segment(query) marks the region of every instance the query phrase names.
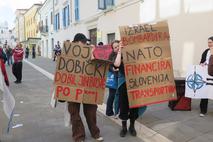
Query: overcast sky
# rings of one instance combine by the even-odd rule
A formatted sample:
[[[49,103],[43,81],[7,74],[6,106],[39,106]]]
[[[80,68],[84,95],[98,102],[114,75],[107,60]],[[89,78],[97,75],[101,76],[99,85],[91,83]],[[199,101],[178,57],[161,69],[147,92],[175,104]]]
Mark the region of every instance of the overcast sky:
[[[9,28],[13,28],[14,26],[15,14],[15,10],[18,9],[27,9],[31,7],[34,3],[40,3],[46,1],[44,0],[0,0],[0,23],[5,22],[3,21],[7,21],[9,25]]]

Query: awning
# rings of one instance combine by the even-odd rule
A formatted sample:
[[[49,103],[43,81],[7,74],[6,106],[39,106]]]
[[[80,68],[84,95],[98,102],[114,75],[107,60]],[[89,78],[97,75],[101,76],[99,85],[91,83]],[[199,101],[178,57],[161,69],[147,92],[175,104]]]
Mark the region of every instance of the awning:
[[[40,38],[29,38],[25,41],[20,42],[23,44],[38,44],[38,42],[42,39]]]

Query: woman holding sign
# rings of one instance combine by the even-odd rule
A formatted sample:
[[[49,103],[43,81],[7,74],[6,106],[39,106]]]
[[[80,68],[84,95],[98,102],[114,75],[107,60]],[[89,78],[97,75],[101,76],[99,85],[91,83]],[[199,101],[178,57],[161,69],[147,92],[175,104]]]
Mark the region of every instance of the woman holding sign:
[[[122,61],[122,57],[121,52],[122,48],[122,44],[120,42],[119,47],[119,49],[117,53],[117,55],[114,62],[114,66],[118,68],[119,72],[118,85],[119,98],[120,112],[119,117],[122,121],[122,128],[120,132],[120,136],[123,137],[125,137],[127,133],[127,120],[130,119],[130,122],[129,131],[132,136],[136,136],[137,134],[136,130],[135,129],[135,122],[138,117],[139,117],[139,112],[141,112],[140,114],[142,114],[146,109],[146,107],[138,108],[129,108],[129,105],[127,91],[126,82],[125,78],[124,65]],[[142,111],[139,111],[140,110]]]
[[[213,49],[213,36],[211,37],[209,37],[208,40],[208,46],[209,48],[205,50],[202,54],[201,60],[200,63],[202,66],[207,65],[209,64],[209,60],[211,55],[210,50],[212,47]],[[208,106],[208,99],[201,99],[200,106],[200,116],[203,117],[204,117],[207,112]]]
[[[109,93],[107,101],[106,111],[106,115],[109,116],[114,116],[116,119],[118,114],[119,109],[119,105],[116,105],[118,100],[118,96],[119,96],[117,92],[117,89],[118,85],[117,87],[118,77],[118,68],[116,69],[113,64],[110,64],[108,75],[109,78],[113,76],[114,77],[110,79],[113,79],[113,84],[111,81],[109,86],[107,83],[106,85],[109,89]],[[116,40],[112,42],[111,46],[113,50],[109,57],[109,60],[114,61],[117,55],[117,53],[119,49],[119,40]],[[114,106],[115,111],[113,111],[113,102],[115,104],[115,108]]]

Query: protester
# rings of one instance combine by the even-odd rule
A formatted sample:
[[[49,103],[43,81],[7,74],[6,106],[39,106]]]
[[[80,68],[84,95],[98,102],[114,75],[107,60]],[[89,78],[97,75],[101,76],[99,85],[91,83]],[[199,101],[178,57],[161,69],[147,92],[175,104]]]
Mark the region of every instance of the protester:
[[[12,48],[9,46],[7,46],[5,50],[7,58],[7,63],[9,67],[11,63],[11,66],[13,64],[12,57]]]
[[[113,74],[115,85],[116,86],[111,86],[107,87],[109,88],[109,93],[107,101],[106,111],[106,115],[109,116],[115,116],[113,117],[117,118],[117,115],[119,111],[119,105],[116,104],[120,103],[116,100],[115,101],[116,97],[118,100],[118,94],[116,94],[117,90],[118,74],[118,67],[116,70],[113,64],[110,64],[109,71],[108,75],[111,75]],[[114,61],[117,55],[117,53],[119,49],[118,46],[119,48],[119,42],[120,41],[116,40],[111,44],[113,50],[109,58],[109,60]],[[115,107],[114,108],[114,112],[113,109],[113,102],[116,101],[118,102],[114,103]],[[109,77],[111,76],[107,76]],[[111,84],[113,84],[112,82]]]
[[[6,70],[5,65],[6,60],[6,56],[1,46],[0,49],[0,62],[2,74],[3,74],[6,85],[9,86],[9,82]]]
[[[211,55],[209,60],[208,69],[208,74],[211,76],[213,76],[213,48],[211,48],[210,51],[211,51]]]
[[[29,50],[28,45],[25,50],[25,58],[28,59],[29,54]]]
[[[210,48],[213,48],[213,36],[211,37],[209,37],[208,40],[208,49],[205,50],[202,54],[201,60],[200,63],[202,66],[208,65],[209,64],[209,60],[211,55],[210,50]],[[208,107],[208,99],[201,99],[200,104],[200,116],[203,117],[206,115]]]
[[[98,45],[99,46],[103,46],[104,45],[103,42],[99,42]]]
[[[36,58],[36,51],[34,50],[36,50],[34,45],[32,48],[32,58]]]
[[[58,55],[59,56],[61,53],[61,47],[59,41],[57,41],[57,45],[55,45],[54,52],[55,52],[53,61],[55,61]]]
[[[18,43],[15,48],[14,47],[12,54],[13,52],[14,63],[12,67],[12,71],[14,75],[16,78],[15,84],[16,83],[21,83],[22,79],[22,68],[23,64],[22,66],[23,55],[24,51],[23,52],[22,44],[20,43]]]
[[[129,131],[132,136],[136,136],[137,134],[137,133],[135,129],[135,123],[136,119],[144,113],[146,109],[146,106],[137,108],[129,108],[129,103],[128,99],[126,83],[125,76],[124,68],[124,64],[122,60],[121,49],[122,51],[122,43],[119,44],[119,49],[117,53],[117,55],[114,62],[114,66],[118,68],[119,73],[118,84],[119,102],[120,112],[119,117],[122,121],[122,128],[120,132],[120,136],[123,137],[125,137],[127,133],[127,120],[130,119],[130,122]]]
[[[71,117],[72,129],[73,137],[75,142],[83,142],[85,139],[85,130],[79,112],[80,114],[80,103],[73,102],[69,102],[68,105],[68,109]],[[83,102],[83,111],[86,118],[87,123],[91,134],[94,139],[96,139],[96,141],[103,141],[103,137],[100,136],[100,131],[98,127],[97,126],[96,115],[97,109],[97,105],[93,104],[84,104]],[[84,34],[79,33],[75,35],[73,42],[76,43],[82,44],[86,44],[87,40],[88,40]]]

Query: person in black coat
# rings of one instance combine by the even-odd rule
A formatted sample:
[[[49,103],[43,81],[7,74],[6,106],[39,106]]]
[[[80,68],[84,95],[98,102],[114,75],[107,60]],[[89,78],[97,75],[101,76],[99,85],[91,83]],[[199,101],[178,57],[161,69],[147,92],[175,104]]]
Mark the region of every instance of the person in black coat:
[[[29,49],[30,48],[26,47],[25,52],[25,58],[27,59],[29,55]]]
[[[36,56],[35,46],[33,46],[32,49],[32,58],[35,58]]]
[[[208,40],[208,46],[209,48],[205,50],[202,54],[200,64],[204,66],[204,65],[208,65],[209,63],[209,59],[211,55],[210,50],[211,47],[213,47],[213,36],[211,37],[209,37]],[[208,99],[201,99],[200,104],[200,116],[202,117],[206,115],[208,107]]]

